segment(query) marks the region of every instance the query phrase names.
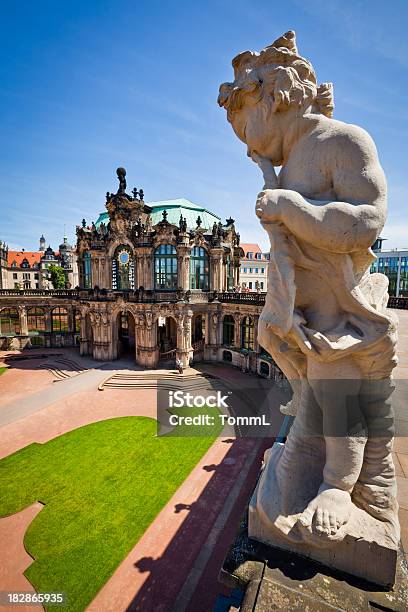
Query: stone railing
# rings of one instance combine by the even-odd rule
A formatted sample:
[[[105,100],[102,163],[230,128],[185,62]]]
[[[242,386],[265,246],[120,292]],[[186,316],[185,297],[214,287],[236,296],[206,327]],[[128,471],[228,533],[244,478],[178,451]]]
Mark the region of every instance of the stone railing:
[[[251,292],[247,293],[227,292],[211,292],[191,291],[187,292],[146,290],[124,291],[101,289],[53,289],[49,290],[41,289],[0,289],[0,298],[52,298],[91,301],[108,301],[113,302],[120,298],[126,301],[134,303],[154,303],[167,302],[174,303],[180,300],[192,303],[207,303],[216,300],[222,303],[251,304],[258,306],[264,305],[266,293]],[[408,309],[408,297],[401,297],[389,296],[388,308],[403,309]]]
[[[403,309],[408,309],[408,297],[400,297],[390,296],[388,302],[388,308]]]
[[[3,297],[52,297],[72,299],[77,299],[79,295],[79,290],[65,290],[59,289],[55,290],[35,289],[0,289],[0,298]]]
[[[225,292],[221,292],[213,296],[214,298],[221,302],[226,303],[238,303],[245,304],[262,305],[265,303],[265,299],[266,293],[255,293],[257,292],[249,293]]]

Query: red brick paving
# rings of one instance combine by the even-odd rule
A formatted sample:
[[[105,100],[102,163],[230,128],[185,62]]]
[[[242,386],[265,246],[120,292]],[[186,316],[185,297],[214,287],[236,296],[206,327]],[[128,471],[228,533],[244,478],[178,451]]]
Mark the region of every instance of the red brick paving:
[[[130,605],[130,609],[157,612],[170,610],[224,503],[225,499],[251,450],[254,440],[234,440],[230,445],[218,440],[207,453],[156,519],[94,600],[89,609],[96,612],[124,610]],[[34,440],[44,441],[89,422],[130,414],[146,414],[146,408],[155,396],[153,390],[138,391],[135,405],[129,406],[129,390],[105,390],[103,394],[95,391],[81,392],[24,419],[0,429],[0,448],[6,445],[4,454],[8,454]],[[198,612],[211,610],[217,594],[226,591],[216,580],[226,552],[233,538],[240,517],[252,491],[260,465],[262,449],[259,449],[223,532],[215,542],[212,555],[205,567],[187,610]],[[400,516],[403,547],[408,551],[408,438],[397,438],[394,447],[399,486]],[[401,321],[399,349],[400,364],[395,377],[405,378],[408,364],[408,312],[397,311]],[[240,372],[221,366],[216,370],[238,380],[243,376]],[[43,372],[35,372],[35,376],[26,383],[35,387],[35,379]],[[0,377],[0,397],[7,377]],[[154,410],[149,410],[149,415],[154,416]]]
[[[9,363],[8,369],[4,374],[0,376],[0,407],[11,402],[22,398],[53,384],[53,375],[46,370],[33,369],[33,362],[21,362]],[[35,365],[36,368],[42,362],[38,361]],[[5,365],[0,362],[0,366]]]
[[[33,559],[26,551],[23,544],[24,535],[28,527],[37,514],[42,510],[43,506],[41,503],[37,502],[23,510],[11,516],[0,519],[0,556],[2,561],[0,565],[0,591],[29,592],[35,592],[35,590],[29,581],[25,577],[23,573],[32,563]],[[44,608],[38,606],[24,606],[24,612],[37,612]],[[20,606],[12,605],[10,606],[1,606],[2,612],[14,612]]]
[[[226,498],[250,454],[259,443],[257,439],[218,439],[158,516],[87,609],[88,612],[99,612],[124,610],[146,612],[166,612],[171,610],[179,592],[185,581],[225,502]],[[213,601],[221,589],[215,578],[222,562],[222,555],[231,541],[239,519],[258,471],[263,450],[259,449],[252,458],[253,465],[228,528],[218,542],[214,542],[218,555],[211,560],[211,569],[207,582],[200,586],[201,595],[206,591],[204,607],[197,603],[193,609],[197,612],[212,610],[206,603]]]
[[[49,406],[24,418],[6,425],[0,428],[0,459],[34,442],[43,443],[67,432],[90,423],[116,417],[127,416],[150,416],[156,419],[156,391],[152,389],[138,389],[136,394],[133,390],[125,390],[107,389],[102,392],[94,389],[89,391],[84,391],[68,396]]]

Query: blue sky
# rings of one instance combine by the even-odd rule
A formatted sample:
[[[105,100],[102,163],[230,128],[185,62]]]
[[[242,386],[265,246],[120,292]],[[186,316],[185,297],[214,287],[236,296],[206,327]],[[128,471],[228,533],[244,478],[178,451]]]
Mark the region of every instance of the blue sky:
[[[36,249],[42,231],[54,249],[60,243],[65,227],[70,240],[74,241],[75,227],[84,217],[90,223],[104,208],[106,190],[117,191],[116,169],[120,164],[127,168],[128,187],[144,187],[146,201],[186,197],[225,217],[234,216],[243,242],[258,242],[266,249],[268,241],[254,214],[254,200],[263,183],[258,168],[247,159],[245,146],[237,140],[216,102],[219,83],[232,78],[231,58],[244,49],[260,50],[290,28],[297,32],[299,52],[313,62],[319,81],[334,82],[335,118],[360,125],[369,131],[376,142],[389,185],[389,219],[383,234],[389,247],[408,247],[406,142],[408,135],[407,83],[408,49],[406,30],[408,7],[406,0],[379,1],[295,0],[171,1],[165,0],[31,1],[2,2],[0,32],[0,101],[2,162],[0,168],[0,239],[6,240],[12,248]]]

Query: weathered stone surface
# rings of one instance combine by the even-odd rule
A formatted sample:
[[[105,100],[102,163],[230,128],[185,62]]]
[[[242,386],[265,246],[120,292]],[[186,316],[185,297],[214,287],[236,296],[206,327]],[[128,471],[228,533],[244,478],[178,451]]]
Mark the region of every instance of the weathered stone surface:
[[[249,534],[266,543],[275,543],[384,585],[393,583],[400,532],[397,511],[395,471],[391,455],[393,434],[392,390],[391,375],[395,365],[396,319],[386,308],[388,280],[383,274],[368,274],[374,256],[370,247],[380,234],[386,218],[387,200],[386,182],[373,141],[363,129],[333,119],[333,89],[331,83],[318,84],[312,64],[298,53],[294,32],[288,32],[258,54],[247,50],[233,59],[234,82],[221,85],[219,99],[237,136],[247,145],[248,154],[263,172],[265,185],[256,202],[256,212],[271,241],[267,300],[258,325],[259,341],[289,378],[295,394],[289,410],[297,414],[285,445],[268,450],[264,468],[251,508]],[[360,565],[355,561],[355,554],[363,555]],[[280,165],[279,177],[274,170]]]
[[[227,555],[220,573],[220,581],[231,587],[238,587],[246,591],[241,609],[248,612],[253,610],[257,612],[269,610],[309,610],[315,612],[330,610],[360,611],[378,609],[402,612],[408,609],[408,571],[404,556],[399,550],[397,563],[395,584],[392,590],[381,589],[368,582],[339,571],[332,571],[320,564],[293,553],[259,543],[248,537],[246,518],[241,524],[239,531]]]

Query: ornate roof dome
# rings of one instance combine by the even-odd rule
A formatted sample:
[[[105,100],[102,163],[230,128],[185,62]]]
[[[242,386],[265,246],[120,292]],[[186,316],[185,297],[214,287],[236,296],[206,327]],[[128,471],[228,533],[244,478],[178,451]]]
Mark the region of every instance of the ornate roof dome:
[[[197,217],[200,216],[202,221],[201,227],[206,230],[210,230],[215,222],[218,223],[221,218],[203,207],[183,198],[176,199],[152,202],[146,202],[146,205],[153,209],[151,215],[152,221],[152,225],[159,223],[163,218],[162,214],[165,209],[167,213],[167,221],[172,224],[178,225],[179,221],[181,215],[186,218],[188,229],[195,229],[197,224]],[[103,212],[99,216],[95,224],[97,228],[102,222],[106,224],[109,223],[109,217],[107,212]]]

